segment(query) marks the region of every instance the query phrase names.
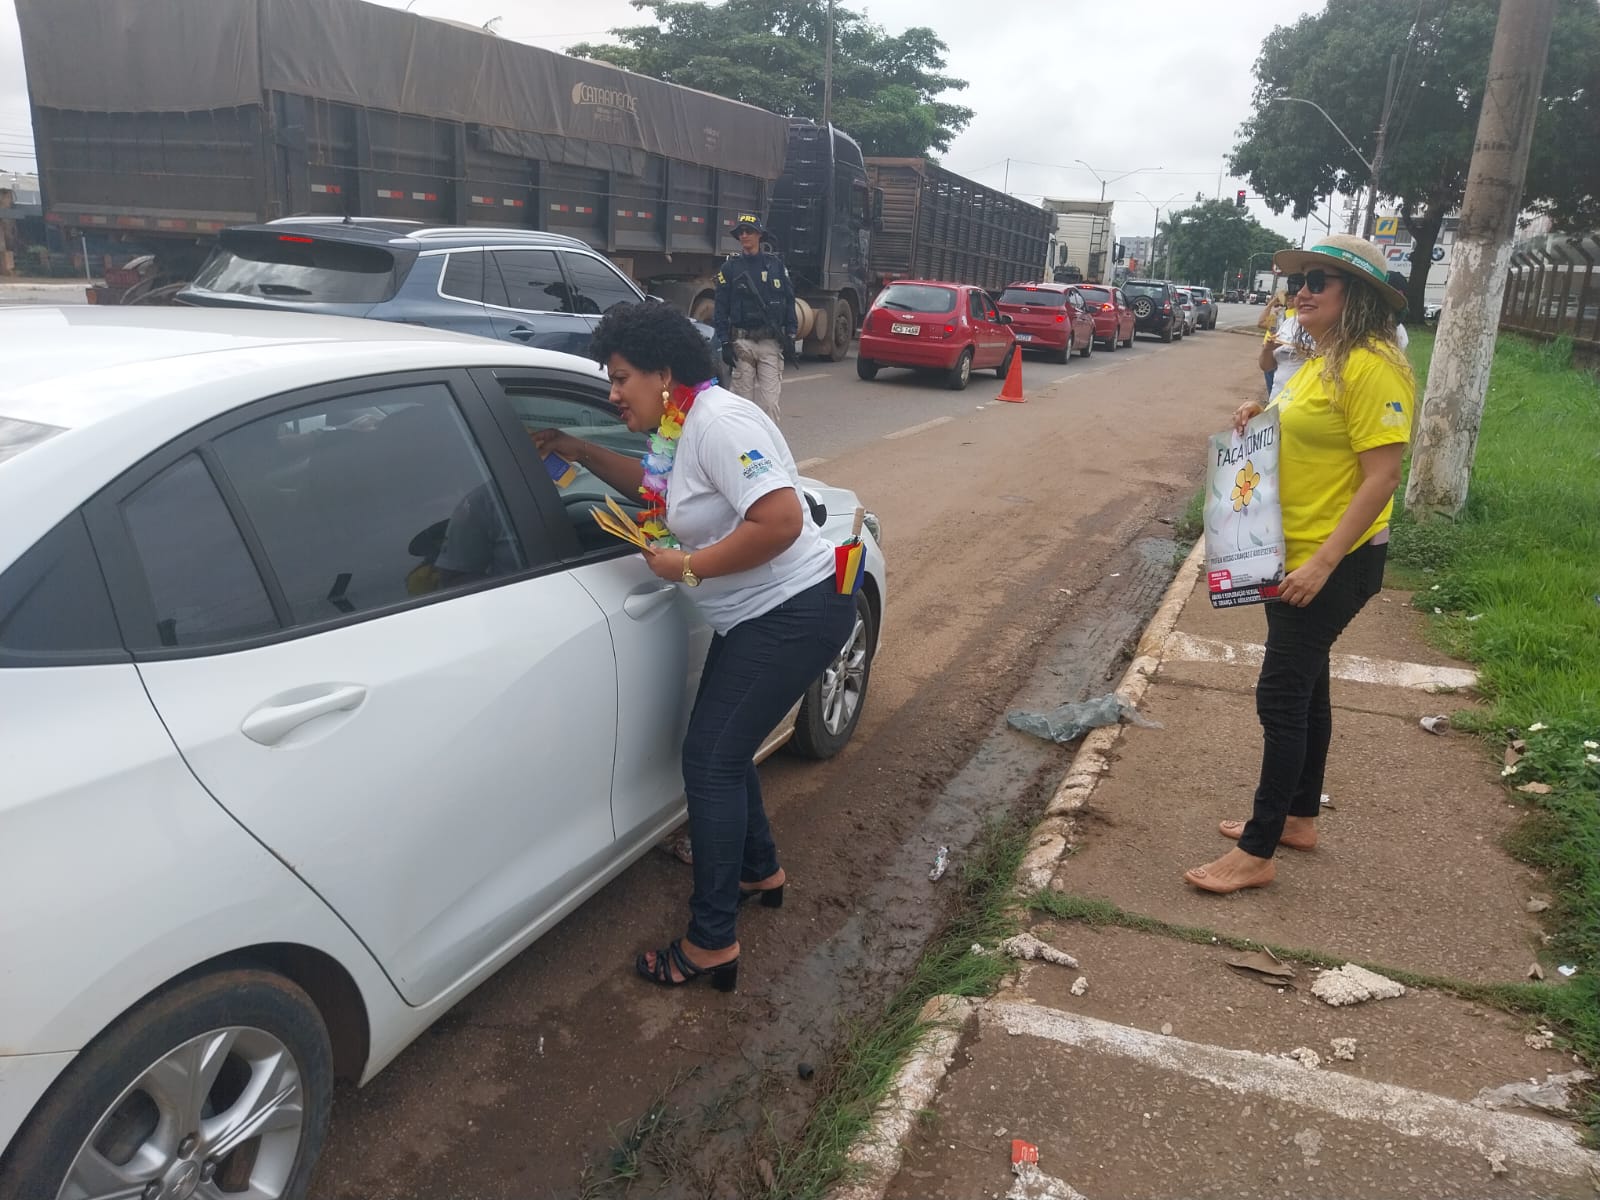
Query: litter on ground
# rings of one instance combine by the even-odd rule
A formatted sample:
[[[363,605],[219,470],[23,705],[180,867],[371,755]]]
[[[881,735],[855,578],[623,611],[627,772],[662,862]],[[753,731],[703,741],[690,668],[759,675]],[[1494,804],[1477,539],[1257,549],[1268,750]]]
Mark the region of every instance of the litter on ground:
[[[1077,996],[1082,996],[1088,991],[1088,981],[1086,977],[1080,975],[1074,982],[1070,990],[1072,995]]]
[[[1352,963],[1347,963],[1337,969],[1323,972],[1312,985],[1312,994],[1332,1006],[1340,1006],[1405,995],[1405,989],[1403,985]]]
[[[1574,1112],[1572,1091],[1595,1077],[1587,1071],[1575,1070],[1564,1074],[1548,1074],[1542,1084],[1535,1080],[1521,1081],[1481,1090],[1473,1102],[1478,1107],[1493,1109],[1512,1107],[1530,1108],[1559,1116],[1569,1116]]]
[[[1044,942],[1032,934],[1024,932],[1001,941],[998,946],[998,950],[1009,957],[1024,960],[1040,959],[1047,962],[1071,968],[1077,968],[1079,964],[1074,957]]]
[[[1268,984],[1277,985],[1295,978],[1295,970],[1280,960],[1269,951],[1264,949],[1241,954],[1225,960],[1225,965],[1249,977]]]
[[[1123,701],[1114,692],[1092,699],[1065,704],[1049,712],[1017,710],[1007,713],[1007,724],[1019,731],[1061,744],[1073,741],[1092,729],[1115,724],[1120,720],[1148,728],[1162,728],[1159,723],[1144,717],[1132,706]]]
[[[1341,1061],[1352,1061],[1356,1060],[1357,1039],[1350,1037],[1338,1037],[1331,1040],[1333,1059]]]
[[[1305,1068],[1314,1070],[1320,1067],[1322,1060],[1321,1055],[1311,1048],[1302,1046],[1292,1050],[1285,1055],[1286,1058],[1297,1061]]]

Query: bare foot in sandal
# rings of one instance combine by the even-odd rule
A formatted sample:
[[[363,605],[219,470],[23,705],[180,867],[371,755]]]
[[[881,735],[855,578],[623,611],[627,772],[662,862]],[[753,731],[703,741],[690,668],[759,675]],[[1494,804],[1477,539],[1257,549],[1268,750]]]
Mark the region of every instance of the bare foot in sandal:
[[[1242,889],[1265,886],[1275,879],[1275,862],[1271,859],[1258,858],[1235,847],[1213,862],[1186,872],[1184,878],[1186,882],[1205,891],[1221,894],[1228,894]]]
[[[1315,818],[1291,816],[1286,819],[1285,828],[1279,842],[1282,846],[1305,851],[1314,850],[1318,839]],[[1241,835],[1247,823],[1242,820],[1228,820],[1219,823],[1219,832],[1225,837],[1236,841]]]

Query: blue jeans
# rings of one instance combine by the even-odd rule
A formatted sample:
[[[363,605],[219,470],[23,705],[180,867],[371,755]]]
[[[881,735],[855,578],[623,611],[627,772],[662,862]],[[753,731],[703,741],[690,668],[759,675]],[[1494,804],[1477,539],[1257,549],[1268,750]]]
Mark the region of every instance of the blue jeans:
[[[761,744],[844,646],[854,626],[855,598],[837,593],[832,576],[764,614],[744,622],[712,640],[685,739],[682,757],[693,859],[694,890],[690,902],[689,941],[704,950],[724,949],[734,943],[739,884],[768,878],[779,869],[776,848],[764,808],[754,756]]]

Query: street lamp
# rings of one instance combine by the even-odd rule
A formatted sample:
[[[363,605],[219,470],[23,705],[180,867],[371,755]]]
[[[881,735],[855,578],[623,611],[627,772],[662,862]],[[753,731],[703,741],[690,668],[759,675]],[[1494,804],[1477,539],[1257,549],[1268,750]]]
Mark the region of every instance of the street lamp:
[[[1117,175],[1108,180],[1101,177],[1096,169],[1082,159],[1074,159],[1076,163],[1085,167],[1101,183],[1101,191],[1100,200],[1104,202],[1106,188],[1109,183],[1117,182],[1134,174],[1159,171],[1165,169],[1161,167],[1140,168]]]
[[[1391,56],[1384,106],[1378,130],[1374,158],[1369,161],[1326,110],[1314,101],[1292,96],[1275,96],[1269,98],[1268,103],[1280,100],[1305,104],[1317,110],[1352,151],[1368,172],[1371,190],[1368,202],[1363,236],[1371,238],[1373,228],[1376,197],[1378,192],[1388,121],[1393,102],[1395,86],[1395,57]]]
[[[1155,247],[1159,239],[1159,221],[1161,208],[1184,196],[1183,192],[1176,193],[1165,201],[1158,203],[1151,200],[1141,192],[1135,193],[1155,210],[1151,249],[1151,258],[1154,259]],[[1170,243],[1167,247],[1165,259],[1166,266],[1170,269]]]

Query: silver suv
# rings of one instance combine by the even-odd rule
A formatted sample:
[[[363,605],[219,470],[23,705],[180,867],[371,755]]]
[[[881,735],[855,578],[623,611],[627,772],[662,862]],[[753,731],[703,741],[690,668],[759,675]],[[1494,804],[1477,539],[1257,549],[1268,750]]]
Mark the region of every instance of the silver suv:
[[[1195,329],[1215,330],[1218,312],[1215,298],[1211,289],[1207,287],[1189,286],[1185,289],[1189,292],[1195,309]]]

